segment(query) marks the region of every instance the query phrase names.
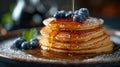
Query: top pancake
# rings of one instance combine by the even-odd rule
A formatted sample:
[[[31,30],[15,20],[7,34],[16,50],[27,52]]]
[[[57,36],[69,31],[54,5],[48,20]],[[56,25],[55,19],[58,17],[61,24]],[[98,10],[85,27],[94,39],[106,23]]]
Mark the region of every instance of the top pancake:
[[[48,27],[49,27],[53,30],[84,30],[93,29],[97,27],[98,27],[103,24],[103,20],[102,19],[92,18],[94,17],[90,17],[81,22],[77,22],[70,19],[61,19],[49,18],[43,21],[43,24]]]

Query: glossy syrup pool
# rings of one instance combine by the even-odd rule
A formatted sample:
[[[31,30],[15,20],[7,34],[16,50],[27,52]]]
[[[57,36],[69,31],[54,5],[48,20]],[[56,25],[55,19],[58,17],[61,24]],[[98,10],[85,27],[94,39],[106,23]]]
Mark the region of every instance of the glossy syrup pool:
[[[54,63],[65,64],[83,64],[98,63],[102,63],[115,62],[120,61],[120,45],[115,43],[114,51],[111,53],[98,55],[94,54],[75,54],[61,53],[50,51],[41,50],[40,48],[23,51],[18,49],[15,49],[11,47],[13,43],[13,41],[17,38],[11,38],[9,39],[8,39],[0,41],[0,56],[4,58],[8,58],[8,59],[20,61],[27,62],[43,63],[49,63],[56,64]]]

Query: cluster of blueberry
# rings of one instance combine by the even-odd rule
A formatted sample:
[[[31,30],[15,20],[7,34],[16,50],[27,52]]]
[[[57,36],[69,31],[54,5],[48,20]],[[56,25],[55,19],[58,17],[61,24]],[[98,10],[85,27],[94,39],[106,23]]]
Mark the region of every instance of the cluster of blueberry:
[[[70,11],[67,12],[63,10],[61,11],[59,11],[52,16],[55,18],[66,18],[64,19],[69,18],[73,16],[73,21],[81,22],[83,20],[89,17],[89,12],[87,8],[82,8],[78,10],[77,10],[73,13],[74,12]]]
[[[75,11],[74,13],[73,20],[76,21],[80,22],[89,17],[89,12],[87,8],[82,8],[80,9]]]
[[[39,46],[39,40],[36,38],[30,40],[30,42],[27,42],[24,38],[20,37],[21,38],[17,38],[13,43],[13,47],[15,48],[24,50],[31,49],[35,48]]]
[[[59,11],[52,16],[55,18],[70,18],[72,15],[73,14],[72,11],[69,11],[67,12],[63,10],[62,10],[60,11]]]

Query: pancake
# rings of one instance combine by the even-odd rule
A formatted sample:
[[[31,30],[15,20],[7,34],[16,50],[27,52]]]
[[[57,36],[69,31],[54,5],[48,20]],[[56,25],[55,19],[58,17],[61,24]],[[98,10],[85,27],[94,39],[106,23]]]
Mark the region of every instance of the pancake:
[[[41,29],[40,33],[41,31],[41,35],[46,36],[50,39],[51,37],[53,41],[54,40],[55,40],[63,42],[74,42],[74,41],[78,42],[82,42],[87,41],[93,38],[99,37],[99,36],[103,35],[105,30],[101,27],[100,27],[93,29],[88,30],[84,30],[80,31],[82,30],[76,30],[78,31],[74,30],[75,31],[67,30],[68,31],[64,30],[56,30],[52,31],[50,28],[46,27],[43,27],[45,28]]]
[[[43,21],[43,24],[49,27],[53,30],[59,30],[57,29],[64,30],[83,30],[92,29],[98,27],[102,24],[103,24],[103,20],[101,19],[99,19],[90,17],[88,18],[84,21],[80,22],[82,23],[75,22],[71,20],[65,19],[67,20],[61,19],[49,18]]]
[[[56,52],[70,53],[74,53],[85,54],[96,54],[109,53],[113,50],[113,44],[109,43],[108,42],[109,45],[103,47],[103,46],[95,49],[81,50],[75,50],[77,51],[71,50],[72,51],[68,50],[65,50],[52,48],[50,49],[50,48],[45,46],[41,46],[41,48],[44,50],[49,50],[49,49]]]

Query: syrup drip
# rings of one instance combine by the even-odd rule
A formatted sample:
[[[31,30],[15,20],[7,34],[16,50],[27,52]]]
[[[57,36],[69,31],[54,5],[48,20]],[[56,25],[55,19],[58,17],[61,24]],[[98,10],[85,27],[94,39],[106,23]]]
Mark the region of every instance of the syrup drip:
[[[72,0],[72,10],[74,13],[74,2],[76,1]]]
[[[49,42],[50,42],[49,47],[51,48],[53,43],[53,41],[52,43],[54,36],[59,32],[55,31],[50,33]]]

